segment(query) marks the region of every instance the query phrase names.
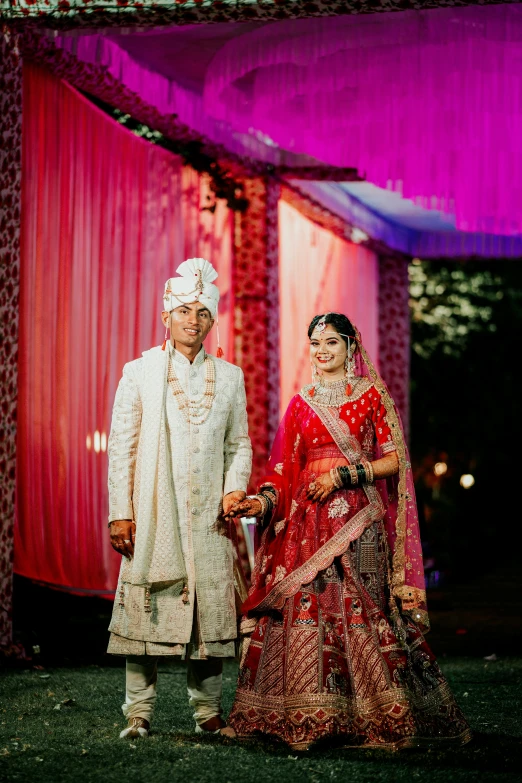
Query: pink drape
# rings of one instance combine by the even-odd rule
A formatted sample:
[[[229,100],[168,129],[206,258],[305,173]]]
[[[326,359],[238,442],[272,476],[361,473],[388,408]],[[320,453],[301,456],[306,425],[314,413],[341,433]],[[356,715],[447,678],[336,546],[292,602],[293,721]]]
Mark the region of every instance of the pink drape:
[[[230,123],[237,132],[266,134],[281,147],[308,154],[335,165],[354,166],[372,183],[393,189],[429,208],[439,208],[455,215],[458,229],[510,235],[522,234],[522,7],[516,3],[486,7],[448,8],[396,13],[293,20],[261,26],[227,42],[216,54],[206,72],[204,98],[206,110],[213,118]]]
[[[281,414],[285,411],[291,397],[311,381],[307,328],[314,315],[330,311],[342,312],[350,318],[359,329],[370,355],[378,356],[378,261],[376,255],[368,249],[346,241],[313,223],[284,201],[279,202],[280,335],[281,363]]]
[[[107,464],[106,445],[114,394],[124,364],[163,339],[160,313],[164,282],[185,257],[205,254],[216,266],[225,295],[220,309],[223,342],[228,349],[230,292],[231,220],[227,207],[219,201],[214,213],[199,208],[207,204],[208,183],[193,171],[182,167],[180,159],[128,132],[62,81],[31,64],[24,65],[23,178],[17,467],[17,523],[15,531],[15,571],[25,576],[77,592],[109,594],[115,587],[119,558],[110,547],[107,528]]]

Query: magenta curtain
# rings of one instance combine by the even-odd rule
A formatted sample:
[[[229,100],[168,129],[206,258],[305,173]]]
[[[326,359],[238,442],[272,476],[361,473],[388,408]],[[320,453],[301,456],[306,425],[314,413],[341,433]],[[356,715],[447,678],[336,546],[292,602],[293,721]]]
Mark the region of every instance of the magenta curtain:
[[[281,147],[314,156],[333,165],[354,166],[372,183],[398,191],[426,207],[441,209],[455,216],[458,229],[510,235],[522,234],[522,7],[516,3],[497,6],[437,9],[396,13],[296,20],[264,25],[229,41],[217,52],[205,74],[204,108],[216,120],[227,121],[236,132],[266,134]]]
[[[163,284],[187,256],[205,255],[217,266],[224,295],[221,310],[222,341],[227,352],[230,324],[231,215],[220,201],[214,213],[200,208],[208,203],[208,183],[171,154],[131,134],[62,81],[31,64],[24,65],[22,224],[17,469],[17,523],[15,531],[15,572],[70,591],[107,595],[114,590],[120,558],[110,548],[107,527],[107,441],[113,399],[123,364],[164,339],[160,318]]]
[[[292,396],[311,381],[307,328],[314,315],[330,311],[342,312],[350,318],[360,330],[366,349],[376,363],[378,354],[378,260],[375,254],[366,248],[346,241],[313,223],[284,201],[279,201],[280,336],[281,368],[281,414],[283,414]]]

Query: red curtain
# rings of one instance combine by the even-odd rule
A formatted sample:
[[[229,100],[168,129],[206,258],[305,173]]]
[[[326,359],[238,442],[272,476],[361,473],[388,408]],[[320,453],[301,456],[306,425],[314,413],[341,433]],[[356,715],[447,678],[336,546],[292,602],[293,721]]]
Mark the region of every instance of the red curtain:
[[[110,547],[107,526],[107,442],[113,398],[124,363],[164,340],[160,317],[163,284],[185,257],[204,255],[212,261],[220,274],[219,282],[224,295],[220,309],[222,341],[229,359],[231,252],[231,212],[219,201],[214,212],[207,210],[208,181],[190,169],[183,168],[179,158],[127,131],[66,84],[34,65],[24,65],[23,162],[17,468],[17,524],[15,530],[15,572],[74,592],[108,595],[114,590],[120,558]],[[209,347],[215,347],[215,334]]]

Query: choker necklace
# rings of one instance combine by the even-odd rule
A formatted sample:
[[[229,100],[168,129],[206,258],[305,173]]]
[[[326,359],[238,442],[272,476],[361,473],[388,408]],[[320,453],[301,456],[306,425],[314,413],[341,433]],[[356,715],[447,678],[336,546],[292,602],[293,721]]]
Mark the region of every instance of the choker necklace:
[[[371,386],[371,382],[365,377],[353,377],[351,385],[351,393],[347,396],[347,383],[345,378],[326,383],[322,381],[306,386],[303,390],[305,398],[311,398],[313,405],[317,405],[321,407],[340,407],[346,403],[358,398]]]
[[[188,423],[195,425],[203,424],[207,419],[211,409],[215,395],[215,383],[216,379],[214,363],[211,357],[207,354],[204,360],[205,372],[205,388],[203,394],[191,399],[187,395],[183,389],[174,369],[172,359],[172,352],[169,356],[169,363],[167,380],[176,401],[179,409]]]

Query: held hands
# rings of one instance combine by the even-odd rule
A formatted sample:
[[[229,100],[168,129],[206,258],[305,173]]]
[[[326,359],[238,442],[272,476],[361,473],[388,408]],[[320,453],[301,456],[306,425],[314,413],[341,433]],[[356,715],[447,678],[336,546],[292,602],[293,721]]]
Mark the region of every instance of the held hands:
[[[335,488],[335,487],[329,471],[320,475],[312,481],[310,483],[308,488],[307,497],[311,500],[317,502],[321,502],[327,499],[327,498]]]
[[[262,508],[261,503],[256,497],[247,497],[245,493],[239,493],[235,492],[226,496],[223,502],[224,512],[224,516],[228,519],[238,517],[260,517],[262,513]],[[232,495],[237,495],[242,494],[242,498],[234,501],[229,507],[227,512],[225,508],[225,500]]]
[[[246,499],[246,493],[243,491],[233,491],[224,496],[223,501],[223,517],[228,520],[229,518],[237,516],[234,509],[239,505]]]
[[[132,520],[112,520],[110,527],[111,546],[120,554],[130,559],[134,553],[134,548],[136,525]]]

